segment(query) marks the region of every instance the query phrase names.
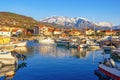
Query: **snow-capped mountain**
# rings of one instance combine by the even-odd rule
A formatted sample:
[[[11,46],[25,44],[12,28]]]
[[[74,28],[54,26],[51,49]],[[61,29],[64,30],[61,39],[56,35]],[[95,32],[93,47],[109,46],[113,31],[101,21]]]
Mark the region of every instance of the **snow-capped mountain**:
[[[39,21],[42,22],[48,23],[57,24],[63,26],[70,26],[78,28],[82,28],[86,27],[93,28],[94,26],[97,27],[97,25],[84,18],[80,17],[75,17],[71,18],[62,16],[51,16],[53,17],[45,18]]]
[[[120,25],[118,26],[114,26],[111,28],[115,30],[120,29]]]
[[[98,22],[100,23],[96,23],[96,25],[103,27],[112,27],[112,24],[108,22]]]
[[[116,29],[120,29],[120,26],[113,26],[112,28],[112,23],[106,22],[104,22],[94,23],[84,18],[80,17],[72,17],[72,18],[61,16],[51,16],[53,17],[48,17],[40,20],[40,22],[50,23],[59,25],[60,26],[72,27],[81,28],[90,28],[94,29],[92,28],[104,30],[107,29],[112,29],[110,28]]]

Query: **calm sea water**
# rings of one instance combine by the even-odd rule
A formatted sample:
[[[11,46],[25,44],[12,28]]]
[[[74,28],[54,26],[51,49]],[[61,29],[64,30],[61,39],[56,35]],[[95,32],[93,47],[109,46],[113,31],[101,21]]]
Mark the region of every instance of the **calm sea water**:
[[[63,47],[57,47],[53,45],[42,45],[40,46],[35,46],[35,47],[28,50],[29,51],[23,54],[27,55],[27,59],[24,61],[20,61],[19,63],[19,67],[16,71],[14,76],[12,80],[98,80],[98,77],[94,74],[94,70],[96,70],[98,66],[98,63],[104,59],[103,51],[89,51],[85,49],[81,49],[80,51],[75,50],[77,49],[70,48],[70,49]],[[4,76],[2,77],[0,77],[0,80],[4,80]]]

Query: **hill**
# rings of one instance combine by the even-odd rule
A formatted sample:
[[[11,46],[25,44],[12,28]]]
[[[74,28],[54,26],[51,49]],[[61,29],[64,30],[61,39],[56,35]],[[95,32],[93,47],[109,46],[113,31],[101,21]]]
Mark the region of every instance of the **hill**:
[[[0,25],[1,27],[5,26],[12,27],[23,27],[21,28],[28,27],[32,27],[38,24],[40,24],[40,23],[32,18],[33,17],[29,17],[22,15],[18,14],[9,12],[0,12]]]

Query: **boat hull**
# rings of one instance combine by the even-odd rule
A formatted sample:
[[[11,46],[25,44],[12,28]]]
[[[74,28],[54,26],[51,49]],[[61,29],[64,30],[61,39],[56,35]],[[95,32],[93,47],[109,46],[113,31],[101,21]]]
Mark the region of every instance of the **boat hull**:
[[[102,64],[99,65],[99,70],[105,74],[113,79],[118,80],[120,80],[120,71],[115,69],[115,68],[108,67]]]
[[[11,52],[4,52],[2,53],[1,51],[0,56],[0,62],[2,62],[2,64],[6,65],[15,64],[17,62],[17,58],[13,57],[11,54]]]

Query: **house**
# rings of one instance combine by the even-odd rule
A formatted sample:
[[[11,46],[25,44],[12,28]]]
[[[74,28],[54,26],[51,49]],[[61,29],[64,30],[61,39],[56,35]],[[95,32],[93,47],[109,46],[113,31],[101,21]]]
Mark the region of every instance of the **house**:
[[[116,31],[114,30],[105,30],[105,35],[108,36],[112,35],[116,35]]]
[[[12,29],[11,32],[11,36],[17,36],[16,33],[18,29]]]
[[[0,36],[12,37],[11,36],[11,32],[10,31],[5,29],[1,29],[0,32]]]
[[[54,31],[54,28],[50,27],[46,27],[48,28],[42,33],[46,36],[52,36]]]
[[[79,30],[75,29],[71,29],[69,33],[70,36],[80,36],[81,34],[81,32]]]
[[[114,30],[116,31],[116,35],[119,36],[120,36],[120,29],[116,29],[118,30]]]
[[[24,29],[24,31],[23,32],[27,34],[25,35],[33,35],[34,33],[34,29]]]
[[[22,34],[24,34],[24,30],[21,28],[12,28],[11,32],[11,36],[16,36],[16,37]]]
[[[87,28],[86,31],[86,35],[91,35],[95,33],[95,31],[91,29]]]
[[[34,30],[34,34],[36,35],[39,34],[39,27],[37,26],[35,26],[33,30]]]
[[[56,28],[53,33],[55,35],[61,35],[62,33],[61,29],[57,28]]]

